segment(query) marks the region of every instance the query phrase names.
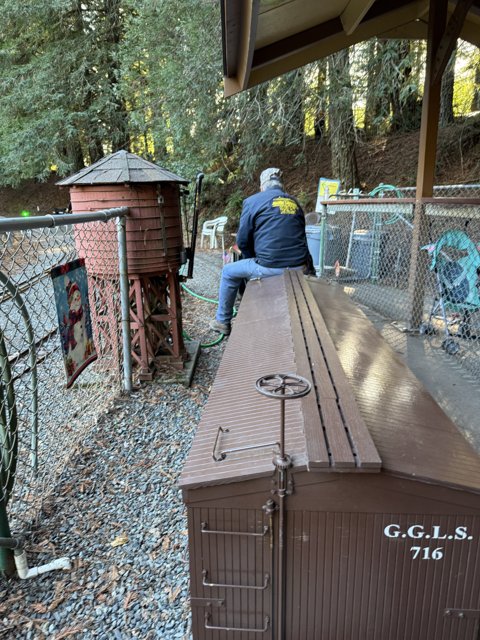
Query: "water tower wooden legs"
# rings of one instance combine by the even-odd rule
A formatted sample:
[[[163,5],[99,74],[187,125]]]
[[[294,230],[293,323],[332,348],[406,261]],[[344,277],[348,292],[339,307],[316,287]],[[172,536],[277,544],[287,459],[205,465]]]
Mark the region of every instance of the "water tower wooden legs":
[[[119,322],[121,312],[118,297],[118,281],[103,277],[90,275],[88,279],[89,283],[89,298],[94,342],[99,358],[96,365],[99,369],[116,371],[119,375],[121,370],[120,352],[121,336]]]
[[[139,380],[152,380],[155,364],[168,363],[182,370],[186,354],[182,333],[181,301],[178,274],[171,272],[167,272],[162,274],[130,276],[130,317],[132,336],[132,356],[139,367]]]

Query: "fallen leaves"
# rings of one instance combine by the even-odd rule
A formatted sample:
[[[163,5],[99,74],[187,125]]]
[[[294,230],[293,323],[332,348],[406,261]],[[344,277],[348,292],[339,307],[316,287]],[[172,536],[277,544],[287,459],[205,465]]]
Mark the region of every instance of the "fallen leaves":
[[[139,596],[138,593],[130,591],[127,595],[124,600],[123,605],[124,610],[128,610],[130,606],[134,601],[138,599]]]
[[[54,636],[53,640],[62,640],[67,637],[74,635],[78,633],[79,634],[83,632],[83,627],[81,626],[77,626],[75,627],[71,627],[66,629],[62,631],[58,634]]]
[[[115,537],[115,539],[109,544],[113,547],[121,546],[125,544],[129,541],[128,535],[126,533],[122,533]]]
[[[165,536],[162,541],[162,549],[163,551],[167,551],[169,549],[170,545],[170,538],[167,536]]]
[[[171,604],[175,601],[178,595],[182,589],[183,588],[179,586],[174,588],[170,587],[166,587],[165,591],[167,595],[168,601]]]
[[[177,586],[176,588],[172,589],[170,588],[168,591],[168,599],[170,604],[172,604],[175,600],[181,591],[181,586]]]

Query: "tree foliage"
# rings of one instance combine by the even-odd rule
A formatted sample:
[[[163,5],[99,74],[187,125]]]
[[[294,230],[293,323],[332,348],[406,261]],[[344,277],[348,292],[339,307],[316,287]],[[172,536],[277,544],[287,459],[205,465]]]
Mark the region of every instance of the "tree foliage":
[[[419,125],[424,44],[400,41],[373,40],[277,78],[227,100],[223,98],[220,12],[217,0],[26,0],[18,4],[0,0],[2,27],[0,34],[0,184],[16,184],[25,179],[45,179],[55,167],[58,175],[67,175],[115,150],[126,148],[190,178],[200,169],[224,183],[234,183],[239,175],[253,175],[265,150],[274,146],[292,147],[294,162],[308,137],[330,141],[333,170],[349,188],[358,182],[354,152],[359,140],[359,127],[363,126],[363,135],[374,136],[412,129]],[[478,108],[478,52],[471,66],[472,108]],[[452,68],[444,94],[445,113],[451,121],[453,74]],[[357,114],[365,114],[361,123]]]

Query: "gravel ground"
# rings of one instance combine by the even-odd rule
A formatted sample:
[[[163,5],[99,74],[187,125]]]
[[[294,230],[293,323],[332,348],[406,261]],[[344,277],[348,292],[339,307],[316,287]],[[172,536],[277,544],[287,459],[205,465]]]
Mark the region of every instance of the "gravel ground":
[[[178,384],[166,384],[160,379],[147,383],[129,397],[117,399],[111,409],[100,417],[90,434],[75,447],[73,455],[44,510],[38,527],[27,547],[29,566],[33,567],[63,556],[71,557],[73,568],[69,571],[57,571],[24,581],[14,578],[0,583],[0,638],[60,640],[64,638],[90,638],[124,640],[134,638],[190,639],[190,627],[187,528],[185,512],[177,482],[224,348],[222,343],[217,347],[202,350],[190,389]],[[196,255],[195,278],[188,283],[189,288],[207,297],[216,297],[222,261],[218,252],[203,252]],[[207,343],[214,338],[206,326],[214,311],[213,305],[188,296],[184,299],[184,325],[189,334]]]

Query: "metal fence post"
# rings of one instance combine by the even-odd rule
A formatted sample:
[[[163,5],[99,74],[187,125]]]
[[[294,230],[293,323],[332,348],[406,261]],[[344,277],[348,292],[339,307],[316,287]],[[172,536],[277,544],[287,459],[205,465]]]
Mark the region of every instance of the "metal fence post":
[[[119,217],[117,221],[118,248],[119,262],[120,288],[121,305],[122,327],[123,351],[124,390],[127,392],[132,392],[132,364],[131,347],[130,324],[129,288],[128,273],[126,239],[126,222],[125,217]]]
[[[13,551],[10,549],[0,547],[0,574],[13,575],[15,571],[15,568]],[[5,538],[10,538],[11,535],[8,518],[4,499],[0,496],[0,537]]]
[[[327,229],[327,205],[323,203],[321,206],[322,209],[321,214],[321,232],[319,252],[319,270],[318,277],[323,276],[325,263],[325,241]]]
[[[408,296],[408,328],[417,331],[422,321],[424,301],[426,275],[428,272],[428,258],[426,252],[421,252],[419,248],[428,241],[428,223],[425,208],[425,204],[420,200],[418,200],[415,207],[411,248],[411,257],[409,273]]]

